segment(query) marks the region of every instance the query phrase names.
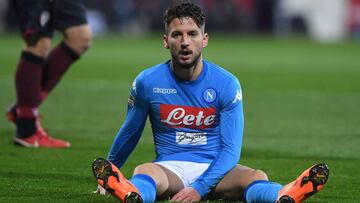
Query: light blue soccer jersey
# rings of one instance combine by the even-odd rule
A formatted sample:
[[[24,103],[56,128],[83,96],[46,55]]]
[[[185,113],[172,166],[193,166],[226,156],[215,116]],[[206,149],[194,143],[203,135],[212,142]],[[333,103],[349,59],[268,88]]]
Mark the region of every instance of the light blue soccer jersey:
[[[141,72],[134,81],[129,99],[128,110],[126,118],[115,139],[109,153],[108,159],[120,168],[138,143],[148,116],[151,124],[156,153],[156,161],[168,161],[172,160],[197,162],[210,164],[209,168],[191,185],[203,196],[211,190],[231,168],[236,165],[240,157],[244,122],[243,115],[241,87],[237,78],[227,71],[215,64],[204,60],[202,74],[194,81],[184,81],[177,78],[170,67],[170,61],[152,67]]]

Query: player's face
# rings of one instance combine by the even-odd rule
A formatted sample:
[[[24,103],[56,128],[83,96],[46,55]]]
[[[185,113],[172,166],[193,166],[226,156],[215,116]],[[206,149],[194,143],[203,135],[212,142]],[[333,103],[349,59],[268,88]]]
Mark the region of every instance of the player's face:
[[[208,40],[208,34],[203,32],[197,25],[193,19],[188,17],[183,17],[181,18],[176,18],[172,20],[168,27],[168,33],[164,37],[164,47],[170,50],[172,58],[173,64],[182,68],[189,69],[193,67],[198,63],[202,53],[202,49],[207,46]]]

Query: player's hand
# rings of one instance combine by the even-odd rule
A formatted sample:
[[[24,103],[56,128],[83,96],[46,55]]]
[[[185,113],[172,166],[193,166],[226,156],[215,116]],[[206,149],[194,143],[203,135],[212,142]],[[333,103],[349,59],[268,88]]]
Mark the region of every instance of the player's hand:
[[[201,196],[200,195],[194,188],[190,187],[186,187],[175,194],[171,200],[173,202],[197,202],[201,200]]]
[[[102,186],[98,184],[97,189],[94,191],[92,192],[94,193],[102,195],[108,195],[109,194]]]

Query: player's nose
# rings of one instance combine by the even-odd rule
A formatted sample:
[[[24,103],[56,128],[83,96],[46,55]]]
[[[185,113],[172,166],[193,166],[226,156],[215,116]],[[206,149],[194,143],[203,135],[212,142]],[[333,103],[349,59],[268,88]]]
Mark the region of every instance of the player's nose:
[[[181,39],[181,44],[182,48],[187,48],[185,47],[189,46],[189,40],[187,35],[183,35]]]

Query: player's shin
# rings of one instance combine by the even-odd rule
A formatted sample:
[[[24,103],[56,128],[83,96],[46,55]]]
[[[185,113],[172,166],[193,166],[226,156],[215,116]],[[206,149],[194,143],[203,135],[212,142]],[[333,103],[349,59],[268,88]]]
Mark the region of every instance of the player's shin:
[[[130,182],[137,188],[139,192],[141,197],[142,197],[143,203],[151,203],[155,201],[156,195],[156,184],[154,180],[149,176],[144,174],[137,174],[130,179]]]
[[[47,59],[43,74],[42,85],[42,99],[46,98],[47,94],[49,94],[58,83],[62,77],[73,63],[77,60],[79,59],[80,55],[78,54],[67,45],[63,42],[62,41],[57,47],[52,50]]]
[[[273,203],[277,201],[278,195],[279,192],[282,187],[280,184],[264,180],[257,180],[248,185],[244,193],[244,198],[247,203],[263,202],[264,203]]]

